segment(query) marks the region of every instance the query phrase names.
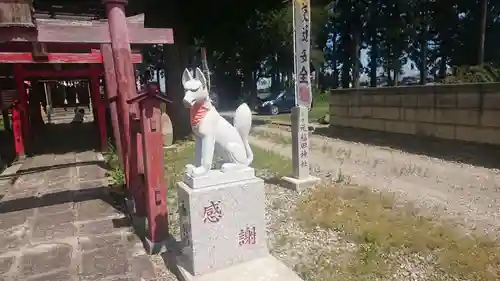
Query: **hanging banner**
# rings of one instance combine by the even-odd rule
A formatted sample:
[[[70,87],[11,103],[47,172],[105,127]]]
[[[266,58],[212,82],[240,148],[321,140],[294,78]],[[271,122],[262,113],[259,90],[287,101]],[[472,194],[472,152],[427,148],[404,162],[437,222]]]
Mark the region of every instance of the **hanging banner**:
[[[310,63],[310,21],[311,23],[310,14],[310,0],[293,0],[294,42],[295,77],[295,82],[296,90],[295,92],[296,98],[295,97],[296,105],[310,108],[312,99]]]

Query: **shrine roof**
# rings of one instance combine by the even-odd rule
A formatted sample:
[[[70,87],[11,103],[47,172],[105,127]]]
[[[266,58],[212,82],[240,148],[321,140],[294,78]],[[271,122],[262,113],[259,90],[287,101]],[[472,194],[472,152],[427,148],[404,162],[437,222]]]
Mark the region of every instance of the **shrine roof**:
[[[37,23],[43,23],[61,25],[72,25],[77,24],[82,25],[94,23],[99,22],[107,22],[107,20],[103,18],[99,18],[83,15],[57,15],[53,17],[49,15],[41,13],[35,13],[35,19]],[[145,17],[144,14],[139,14],[134,16],[130,16],[126,19],[128,23],[133,23],[140,24],[144,25],[144,21]]]
[[[33,0],[33,5],[35,12],[35,16],[49,18],[57,18],[71,20],[88,20],[105,19],[105,8],[101,1],[102,0],[82,0],[78,1],[72,0]],[[141,1],[129,0],[129,3],[126,8],[127,16],[133,16],[141,13],[142,8]]]

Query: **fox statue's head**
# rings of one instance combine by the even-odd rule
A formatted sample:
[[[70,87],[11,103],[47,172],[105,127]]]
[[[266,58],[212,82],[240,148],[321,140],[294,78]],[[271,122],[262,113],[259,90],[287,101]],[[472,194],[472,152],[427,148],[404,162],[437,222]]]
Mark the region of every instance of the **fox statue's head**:
[[[188,69],[185,69],[182,76],[182,82],[185,92],[183,102],[186,107],[192,107],[194,104],[208,100],[209,100],[209,93],[207,87],[207,81],[204,75],[200,69],[196,67],[194,79],[193,77]]]

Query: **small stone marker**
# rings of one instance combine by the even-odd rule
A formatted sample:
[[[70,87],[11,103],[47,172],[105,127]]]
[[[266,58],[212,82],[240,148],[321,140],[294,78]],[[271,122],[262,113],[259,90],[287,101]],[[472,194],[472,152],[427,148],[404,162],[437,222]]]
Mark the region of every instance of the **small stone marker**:
[[[251,281],[257,280],[276,281],[280,280],[293,281],[301,280],[294,272],[268,254],[265,215],[265,200],[264,183],[262,179],[256,177],[253,168],[248,168],[228,174],[215,170],[210,170],[206,175],[192,179],[186,174],[183,181],[178,183],[178,195],[182,253],[178,258],[178,268],[182,279],[186,281],[228,281],[232,280]]]
[[[283,177],[284,181],[290,184],[293,189],[298,190],[317,184],[321,179],[310,175],[310,171],[309,156],[310,148],[308,118],[308,107],[298,106],[292,109],[292,151],[293,173],[291,177]]]
[[[161,115],[163,139],[164,140],[163,145],[165,147],[172,145],[173,141],[173,129],[171,121],[168,115],[164,110]]]

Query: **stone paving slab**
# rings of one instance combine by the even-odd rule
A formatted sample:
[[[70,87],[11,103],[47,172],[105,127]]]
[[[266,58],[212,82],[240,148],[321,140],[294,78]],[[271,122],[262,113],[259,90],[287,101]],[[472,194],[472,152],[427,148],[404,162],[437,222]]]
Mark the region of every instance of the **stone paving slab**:
[[[104,170],[99,166],[97,153],[88,151],[80,153],[69,153],[61,155],[42,155],[27,159],[19,171],[21,175],[12,185],[0,191],[0,281],[24,280],[29,281],[91,281],[95,280],[112,281],[145,281],[176,280],[171,277],[166,278],[166,265],[151,261],[156,258],[147,255],[140,240],[130,227],[116,221],[124,219],[124,215],[113,205],[113,200],[109,194]]]

